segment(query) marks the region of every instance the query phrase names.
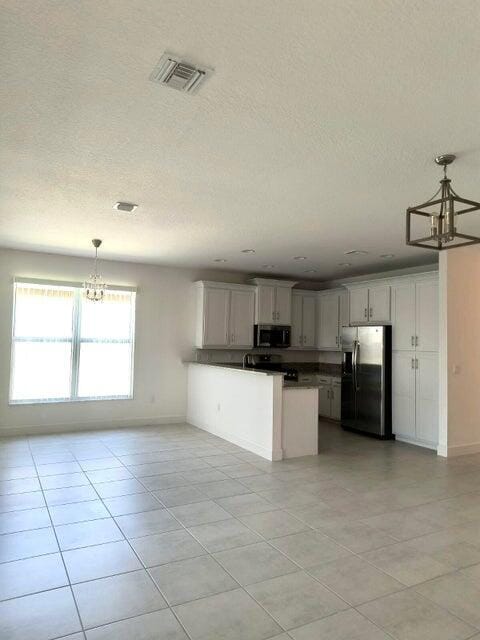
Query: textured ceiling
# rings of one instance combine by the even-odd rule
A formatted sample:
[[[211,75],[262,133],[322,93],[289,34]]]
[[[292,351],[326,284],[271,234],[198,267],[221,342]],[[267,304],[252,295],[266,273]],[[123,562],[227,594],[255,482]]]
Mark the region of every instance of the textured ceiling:
[[[4,0],[1,4],[0,62],[2,82],[0,104],[3,126],[1,145],[0,238],[1,246],[91,256],[90,238],[104,238],[101,256],[170,265],[212,267],[214,258],[225,258],[224,268],[323,279],[431,261],[436,254],[404,246],[404,208],[432,196],[441,173],[431,160],[439,153],[454,152],[460,156],[451,171],[454,188],[465,197],[480,198],[480,88],[480,2],[474,0],[202,0]],[[165,49],[216,70],[197,95],[189,96],[151,83],[147,78]],[[122,199],[141,204],[135,215],[114,212],[111,204]],[[368,256],[344,257],[345,250],[366,249]],[[344,260],[354,263],[351,269],[337,266]],[[254,256],[240,253],[245,248],[256,248]],[[384,253],[395,253],[395,260],[380,259]],[[469,228],[480,232],[480,224],[473,220]],[[297,255],[309,257],[307,262],[292,261]]]

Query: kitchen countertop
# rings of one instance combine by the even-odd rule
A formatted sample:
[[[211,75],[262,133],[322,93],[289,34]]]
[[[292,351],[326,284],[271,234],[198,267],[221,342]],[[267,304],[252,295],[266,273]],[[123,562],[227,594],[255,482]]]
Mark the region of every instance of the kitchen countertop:
[[[245,367],[241,364],[233,363],[214,363],[206,362],[188,361],[184,361],[184,364],[190,364],[220,368],[231,369],[256,374],[272,376],[284,376],[283,372],[267,370],[249,367]]]

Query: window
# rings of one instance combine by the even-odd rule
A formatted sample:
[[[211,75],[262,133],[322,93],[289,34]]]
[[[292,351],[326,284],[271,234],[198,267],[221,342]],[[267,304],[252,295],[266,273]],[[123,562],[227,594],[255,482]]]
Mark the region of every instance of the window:
[[[135,291],[108,290],[103,302],[92,302],[85,299],[81,288],[75,284],[61,284],[32,281],[16,281],[14,285],[14,303],[10,403],[56,402],[78,400],[113,399],[132,398],[135,297]]]

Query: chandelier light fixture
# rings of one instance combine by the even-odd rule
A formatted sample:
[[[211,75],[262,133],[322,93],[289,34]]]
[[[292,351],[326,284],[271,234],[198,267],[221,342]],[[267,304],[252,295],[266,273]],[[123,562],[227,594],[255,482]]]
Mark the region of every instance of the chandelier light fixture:
[[[451,187],[451,181],[447,176],[447,166],[455,160],[456,156],[452,154],[446,154],[435,157],[435,162],[444,168],[444,176],[440,181],[440,189],[425,203],[407,208],[406,213],[406,241],[407,245],[431,249],[439,251],[473,244],[480,243],[480,237],[458,232],[459,216],[467,213],[480,210],[480,203],[460,197]],[[421,218],[426,228],[423,237],[412,239],[412,220],[417,220]]]
[[[98,258],[98,249],[102,243],[102,240],[93,238],[92,243],[95,249],[94,273],[90,275],[90,279],[83,284],[85,296],[88,300],[96,302],[104,299],[105,292],[108,286],[102,279],[102,276],[98,272],[97,268]]]

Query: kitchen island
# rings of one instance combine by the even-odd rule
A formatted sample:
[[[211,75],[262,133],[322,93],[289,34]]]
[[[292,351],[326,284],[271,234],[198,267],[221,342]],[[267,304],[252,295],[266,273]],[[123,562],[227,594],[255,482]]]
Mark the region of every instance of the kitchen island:
[[[318,454],[318,386],[284,383],[284,373],[248,368],[237,365],[188,362],[187,421],[192,424],[269,460],[280,460],[284,458]]]

